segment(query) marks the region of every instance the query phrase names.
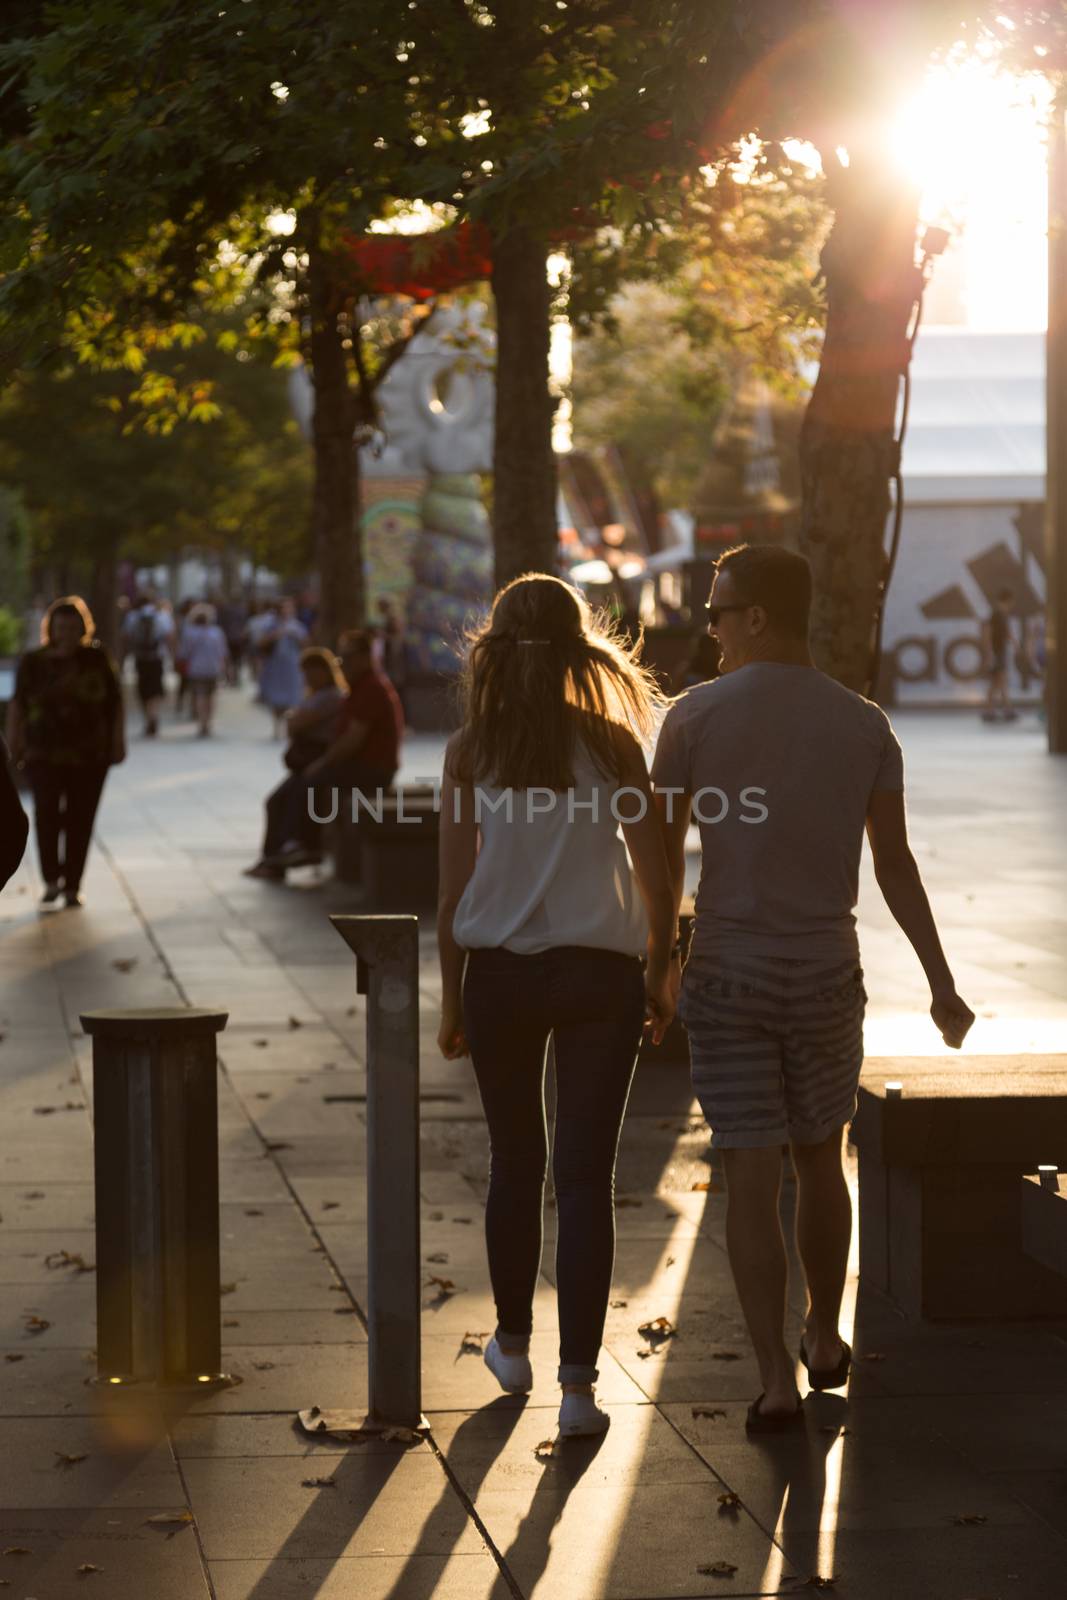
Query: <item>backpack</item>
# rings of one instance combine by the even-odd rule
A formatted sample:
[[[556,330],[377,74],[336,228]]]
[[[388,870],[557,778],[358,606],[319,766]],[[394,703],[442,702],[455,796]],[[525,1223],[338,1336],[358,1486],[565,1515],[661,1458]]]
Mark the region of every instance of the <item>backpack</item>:
[[[133,647],[136,658],[140,660],[156,659],[160,655],[155,612],[144,611],[137,617],[133,635]]]

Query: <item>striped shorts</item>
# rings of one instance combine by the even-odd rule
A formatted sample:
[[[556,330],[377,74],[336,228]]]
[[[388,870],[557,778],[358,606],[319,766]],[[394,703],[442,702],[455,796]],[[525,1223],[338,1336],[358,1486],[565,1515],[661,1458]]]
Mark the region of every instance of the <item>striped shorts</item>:
[[[736,954],[686,968],[677,1012],[689,1033],[693,1089],[712,1131],[712,1148],[751,1148],[778,1144],[819,1142],[853,1118],[863,1054],[863,1022],[866,999],[862,969],[854,957],[843,962]]]

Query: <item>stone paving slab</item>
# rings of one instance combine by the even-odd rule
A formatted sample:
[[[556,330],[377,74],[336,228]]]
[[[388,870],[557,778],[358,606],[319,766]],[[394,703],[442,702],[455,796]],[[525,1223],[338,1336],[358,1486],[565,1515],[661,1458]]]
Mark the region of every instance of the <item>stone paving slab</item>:
[[[217,1600],[310,1600],[352,1600],[353,1595],[362,1600],[512,1600],[513,1591],[507,1586],[492,1555],[486,1552],[445,1557],[418,1554],[409,1557],[381,1556],[344,1557],[327,1560],[301,1560],[287,1557],[268,1562],[212,1561],[212,1572]]]
[[[351,1453],[310,1470],[300,1457],[188,1458],[182,1466],[207,1559],[332,1558],[348,1554],[408,1556],[413,1551],[437,1556],[482,1552],[484,1542],[432,1451],[425,1445],[407,1451],[395,1445],[392,1453]],[[331,1480],[332,1487],[304,1487],[303,1479],[324,1476]]]
[[[28,1553],[0,1557],[0,1573],[20,1600],[85,1600],[86,1593],[138,1596],[153,1600],[209,1600],[209,1591],[193,1526],[159,1527],[147,1524],[147,1516],[174,1508],[165,1504],[159,1507],[86,1509],[41,1509],[0,1511],[0,1548],[23,1547]],[[87,1576],[78,1573],[84,1563],[97,1569]]]
[[[185,1507],[185,1494],[167,1438],[161,1433],[144,1437],[135,1425],[123,1424],[122,1419],[41,1417],[9,1419],[4,1426],[4,1449],[0,1456],[0,1505],[8,1510],[128,1507]]]

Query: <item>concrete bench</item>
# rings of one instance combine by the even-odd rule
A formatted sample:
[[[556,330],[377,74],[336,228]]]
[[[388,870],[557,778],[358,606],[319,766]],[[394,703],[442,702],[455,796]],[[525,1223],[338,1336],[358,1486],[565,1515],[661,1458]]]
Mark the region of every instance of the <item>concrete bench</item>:
[[[1067,1056],[1049,1057],[977,1057],[942,1066],[941,1060],[888,1058],[866,1066],[851,1136],[859,1155],[860,1281],[887,1293],[909,1316],[933,1319],[992,1319],[1058,1317],[1067,1314],[1067,1280],[1024,1253],[1021,1240],[1020,1178],[1043,1161],[1067,1166]],[[902,1079],[902,1095],[887,1094],[886,1083]]]
[[[1020,1191],[1020,1212],[1022,1247],[1026,1256],[1067,1280],[1067,1181],[1055,1172],[1048,1171],[1040,1174],[1029,1174],[1023,1178]]]
[[[330,846],[336,875],[341,881],[359,883],[366,890],[367,910],[387,912],[429,912],[437,908],[439,815],[436,792],[430,783],[407,784],[383,796],[380,818],[363,808],[354,824],[349,813],[342,813],[330,827]]]

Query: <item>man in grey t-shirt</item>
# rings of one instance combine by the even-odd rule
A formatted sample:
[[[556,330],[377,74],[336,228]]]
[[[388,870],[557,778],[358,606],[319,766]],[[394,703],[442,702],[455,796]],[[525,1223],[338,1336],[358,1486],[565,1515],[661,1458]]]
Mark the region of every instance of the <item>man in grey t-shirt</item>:
[[[948,1044],[959,1047],[974,1017],[956,992],[907,836],[901,747],[883,710],[815,669],[807,640],[812,578],[805,558],[776,546],[734,547],[719,558],[708,611],[722,654],[722,678],[690,690],[672,706],[662,726],[652,773],[679,905],[685,874],[685,836],[692,816],[700,827],[702,860],[694,936],[678,1008],[690,1037],[694,1087],[723,1158],[728,1190],[727,1242],[733,1276],[758,1359],[765,1392],[749,1407],[748,1430],[765,1433],[803,1424],[792,1363],[784,1341],[786,1258],[778,1208],[782,1144],[790,1142],[798,1181],[797,1243],[808,1281],[809,1309],[800,1354],[815,1389],[844,1385],[852,1352],[837,1331],[851,1234],[851,1206],[842,1168],[842,1130],[854,1114],[862,1056],[865,995],[854,918],[863,835],[866,827],[881,892],[924,967],[932,992],[931,1016]]]

